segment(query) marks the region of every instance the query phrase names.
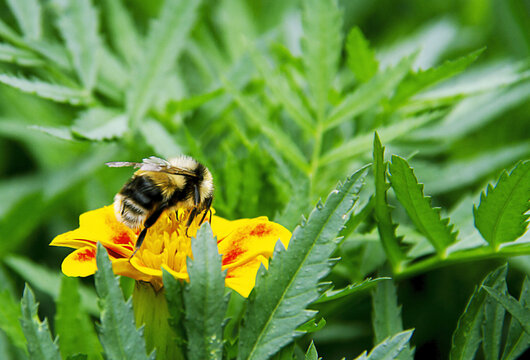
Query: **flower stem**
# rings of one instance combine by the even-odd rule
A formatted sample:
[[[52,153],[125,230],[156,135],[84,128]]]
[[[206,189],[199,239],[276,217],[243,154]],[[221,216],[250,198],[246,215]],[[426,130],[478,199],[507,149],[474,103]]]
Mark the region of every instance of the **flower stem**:
[[[144,336],[146,343],[147,351],[150,352],[156,348],[156,360],[171,359],[181,360],[185,359],[183,351],[177,344],[176,335],[169,323],[170,313],[169,315],[168,307],[163,288],[157,292],[151,284],[146,282],[136,281],[135,287],[133,291],[133,306],[137,327],[144,325]]]

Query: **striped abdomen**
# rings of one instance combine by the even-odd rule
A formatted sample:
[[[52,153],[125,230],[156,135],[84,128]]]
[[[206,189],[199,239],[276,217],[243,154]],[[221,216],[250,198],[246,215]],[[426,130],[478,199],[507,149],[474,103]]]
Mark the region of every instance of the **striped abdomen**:
[[[141,228],[147,218],[160,204],[163,200],[163,196],[160,188],[147,176],[133,176],[123,187],[119,193],[115,196],[114,203],[115,211],[117,219],[132,229],[136,229]]]

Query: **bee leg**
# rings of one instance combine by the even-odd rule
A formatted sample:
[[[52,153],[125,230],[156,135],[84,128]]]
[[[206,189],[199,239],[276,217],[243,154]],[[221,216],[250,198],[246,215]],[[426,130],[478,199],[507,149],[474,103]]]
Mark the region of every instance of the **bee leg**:
[[[150,215],[147,219],[144,224],[144,228],[139,235],[135,245],[135,249],[132,255],[130,256],[129,261],[133,258],[136,253],[140,248],[144,240],[147,233],[147,230],[155,223],[166,208],[166,206],[162,205]]]
[[[203,222],[208,212],[210,211],[210,224],[211,222],[211,211],[210,209],[212,201],[212,200],[211,196],[210,198],[207,198],[205,202],[205,211],[203,215],[199,224],[199,227]]]
[[[191,212],[189,216],[188,221],[186,227],[186,236],[189,237],[188,232],[189,227],[193,221],[197,214],[197,207],[194,207]]]

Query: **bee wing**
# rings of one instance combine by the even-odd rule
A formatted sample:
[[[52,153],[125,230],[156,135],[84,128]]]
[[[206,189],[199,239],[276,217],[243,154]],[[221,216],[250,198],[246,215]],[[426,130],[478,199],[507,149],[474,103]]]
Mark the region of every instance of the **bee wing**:
[[[183,168],[175,166],[170,163],[166,160],[156,157],[152,156],[143,160],[143,164],[140,169],[141,170],[149,171],[162,172],[175,175],[182,175],[196,177],[197,175],[193,172],[188,169]]]
[[[132,162],[107,162],[106,165],[110,167],[127,167],[131,166],[137,168],[142,166],[142,163]]]
[[[182,168],[171,165],[168,161],[157,157],[152,156],[144,159],[142,163],[132,162],[107,162],[106,165],[110,167],[126,167],[131,166],[135,168],[139,168],[144,171],[161,172],[176,175],[182,175],[196,177],[197,175],[193,172],[187,169]]]

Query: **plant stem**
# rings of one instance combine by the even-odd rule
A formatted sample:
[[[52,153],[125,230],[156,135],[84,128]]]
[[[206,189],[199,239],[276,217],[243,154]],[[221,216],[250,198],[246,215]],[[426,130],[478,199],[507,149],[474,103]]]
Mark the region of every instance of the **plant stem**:
[[[175,340],[176,336],[168,322],[170,317],[167,303],[163,288],[157,292],[150,283],[137,281],[133,293],[133,306],[137,327],[144,325],[144,335],[148,353],[156,348],[157,360],[170,359],[182,360],[185,359],[183,351],[177,344]]]
[[[316,126],[315,133],[315,141],[314,145],[311,159],[309,172],[310,188],[309,195],[312,200],[314,193],[314,180],[318,171],[319,165],[320,156],[322,144],[322,139],[324,131],[320,118]]]
[[[403,267],[401,270],[397,269],[394,270],[397,278],[409,277],[442,267],[450,265],[480,260],[500,258],[505,258],[520,255],[530,255],[530,246],[510,246],[502,248],[497,251],[495,249],[488,246],[481,247],[468,250],[459,251],[448,254],[446,258],[442,259],[439,254]]]

